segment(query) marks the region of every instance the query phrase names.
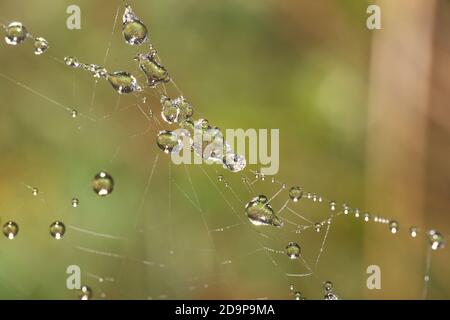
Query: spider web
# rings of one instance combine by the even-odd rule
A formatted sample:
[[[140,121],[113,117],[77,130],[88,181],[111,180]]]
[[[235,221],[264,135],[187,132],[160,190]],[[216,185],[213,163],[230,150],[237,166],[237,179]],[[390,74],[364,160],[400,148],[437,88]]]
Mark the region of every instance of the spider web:
[[[330,199],[306,189],[302,200],[295,204],[287,194],[296,181],[279,181],[277,177],[265,177],[258,173],[258,168],[249,166],[243,173],[230,173],[215,165],[173,165],[170,160],[154,143],[157,132],[171,127],[160,119],[159,91],[151,88],[132,95],[117,95],[107,82],[94,80],[89,74],[65,67],[63,56],[72,55],[87,63],[98,61],[109,70],[127,70],[138,76],[139,72],[131,57],[144,49],[124,46],[120,31],[123,3],[101,9],[111,13],[108,28],[99,23],[105,36],[93,46],[81,39],[90,31],[83,29],[72,37],[73,45],[58,47],[58,31],[49,34],[51,50],[39,57],[30,57],[30,46],[26,43],[13,49],[2,43],[1,53],[5,55],[0,71],[1,88],[6,100],[12,102],[3,109],[5,126],[9,121],[19,124],[21,133],[8,127],[4,131],[12,136],[2,141],[6,151],[2,169],[3,193],[1,204],[2,222],[13,220],[20,225],[19,237],[2,245],[2,296],[6,298],[76,298],[79,293],[65,289],[67,265],[80,265],[82,273],[82,283],[92,288],[94,299],[162,299],[236,298],[245,299],[293,299],[297,290],[306,298],[324,298],[323,284],[326,280],[334,283],[333,293],[342,298],[359,298],[364,289],[366,276],[359,239],[348,239],[344,232],[361,232],[364,210],[356,221],[354,206],[345,214],[342,202],[337,202],[335,211],[330,209]],[[244,207],[251,199],[263,193],[285,224],[282,228],[252,226],[244,214]],[[94,175],[101,170],[109,172],[117,183],[110,197],[101,198],[92,192],[90,183]],[[48,225],[55,220],[63,221],[67,229],[63,239],[57,241],[48,235]],[[424,269],[423,297],[427,294],[431,269],[432,250],[427,248]],[[301,247],[300,259],[290,260],[285,251],[287,243],[294,241]],[[157,88],[174,96],[182,94],[173,81],[167,86]],[[146,19],[145,11],[136,6],[135,11],[156,35],[158,28]],[[194,103],[196,119],[213,116],[213,110],[204,111]],[[377,216],[379,223],[369,222],[373,227],[385,224],[387,217]],[[41,81],[31,83],[31,74],[38,74]],[[79,206],[75,208],[70,205],[73,197],[79,199]],[[30,25],[33,35],[42,26]],[[172,76],[176,79],[176,72],[167,64]],[[13,20],[1,17],[4,25]],[[221,125],[220,119],[211,119],[214,124]],[[386,225],[380,232],[390,233]],[[15,56],[7,55],[10,50],[15,50]],[[38,194],[33,196],[33,188],[38,188]],[[72,118],[74,108],[79,116]]]

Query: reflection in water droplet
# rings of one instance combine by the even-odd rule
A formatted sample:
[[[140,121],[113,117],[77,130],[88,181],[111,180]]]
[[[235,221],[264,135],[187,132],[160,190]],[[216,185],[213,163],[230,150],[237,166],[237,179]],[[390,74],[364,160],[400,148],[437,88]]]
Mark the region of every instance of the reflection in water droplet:
[[[441,233],[436,230],[429,230],[427,234],[428,236],[429,243],[430,245],[432,250],[435,250],[444,248],[445,246],[446,241],[445,238]]]
[[[166,153],[177,152],[181,150],[182,146],[182,145],[176,133],[171,131],[165,130],[159,132],[156,140],[158,147]]]
[[[170,77],[168,72],[165,68],[161,63],[157,61],[157,56],[155,51],[151,51],[150,53],[144,54],[138,54],[134,59],[138,61],[140,69],[143,71],[147,79],[148,87],[155,87],[159,83],[166,83],[170,81]]]
[[[291,188],[289,192],[289,195],[292,200],[292,201],[297,202],[302,198],[303,192],[301,188],[297,186],[295,186]]]
[[[107,172],[101,171],[94,177],[93,184],[92,182],[94,192],[100,196],[107,196],[111,194],[114,188],[114,181],[111,175],[110,176]]]
[[[46,51],[49,47],[49,44],[47,40],[41,37],[38,37],[34,39],[34,54],[36,55],[40,55]]]
[[[58,240],[62,238],[65,233],[65,226],[62,222],[56,221],[50,225],[50,232],[51,236]]]
[[[3,232],[6,237],[11,240],[15,238],[17,236],[19,229],[18,225],[13,221],[9,221],[5,223],[3,227]]]
[[[389,223],[389,231],[390,229],[391,233],[396,234],[399,230],[399,225],[397,221],[393,220],[392,219]]]
[[[127,72],[121,71],[117,71],[119,72],[110,73],[107,75],[107,79],[112,86],[119,94],[130,93],[138,91],[141,91],[141,89],[137,82],[136,78],[134,76]]]
[[[131,7],[131,6],[127,5],[124,12],[123,16],[123,20],[122,31],[124,38],[125,42],[130,45],[140,45],[144,43],[148,40],[148,32],[147,28],[143,22],[136,16]]]
[[[28,35],[27,29],[19,22],[11,22],[5,29],[6,33],[5,40],[6,43],[12,45],[17,45],[23,43],[26,39]]]
[[[300,247],[297,243],[293,242],[291,242],[287,245],[286,249],[286,253],[290,259],[298,259],[300,256],[301,251]]]
[[[246,205],[245,210],[248,218],[253,225],[258,226],[265,225],[269,225],[277,227],[283,227],[283,222],[274,212],[268,201],[267,197],[263,195],[259,196],[254,198]]]
[[[79,294],[79,299],[82,300],[90,300],[92,297],[92,293],[93,295],[91,288],[87,286],[84,285],[80,287]]]

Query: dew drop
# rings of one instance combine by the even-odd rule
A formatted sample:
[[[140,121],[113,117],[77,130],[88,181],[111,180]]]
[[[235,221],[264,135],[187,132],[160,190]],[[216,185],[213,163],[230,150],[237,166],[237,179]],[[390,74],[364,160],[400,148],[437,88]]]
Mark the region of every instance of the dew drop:
[[[186,131],[188,134],[188,136],[193,137],[195,132],[194,122],[193,124],[193,122],[189,120],[187,120],[180,122],[179,125],[180,128],[186,130]]]
[[[298,259],[300,256],[301,250],[300,246],[296,243],[295,242],[291,242],[287,245],[286,249],[286,253],[290,259]]]
[[[108,77],[108,73],[105,67],[98,65],[94,64],[90,64],[84,65],[83,63],[82,68],[90,72],[94,78],[102,78],[107,79]]]
[[[139,67],[144,73],[147,79],[147,83],[149,87],[155,87],[159,83],[166,83],[170,81],[170,77],[168,72],[165,68],[161,63],[157,61],[157,56],[155,51],[145,54],[138,54],[134,59],[139,62]]]
[[[47,40],[41,37],[38,37],[34,39],[34,54],[36,55],[40,55],[46,51],[49,47],[49,44]]]
[[[111,175],[104,171],[100,171],[94,178],[92,185],[93,185],[93,189],[96,194],[100,196],[107,196],[111,194],[114,188],[114,181]]]
[[[357,207],[354,211],[355,217],[358,218],[359,218],[360,214],[360,211]]]
[[[302,300],[302,296],[300,292],[299,293],[298,291],[294,293],[294,299],[297,300]]]
[[[141,91],[141,89],[137,82],[136,78],[134,76],[127,72],[121,71],[117,71],[119,72],[110,73],[107,75],[107,79],[112,86],[119,94],[130,93],[138,91]]]
[[[193,116],[194,110],[191,104],[182,96],[173,100],[173,104],[178,108],[179,112],[178,122],[179,121],[187,120],[189,119]]]
[[[17,235],[19,230],[19,226],[13,221],[9,221],[5,223],[3,227],[3,232],[6,237],[11,240],[15,238]]]
[[[171,131],[165,130],[163,130],[158,133],[156,141],[159,148],[165,152],[166,153],[178,152],[182,147],[181,143],[176,133]]]
[[[127,5],[124,12],[123,16],[123,20],[122,31],[124,38],[125,42],[130,45],[140,45],[144,43],[148,40],[148,33],[147,28],[143,22],[136,16],[131,7],[131,6]]]
[[[66,228],[65,227],[64,223],[63,223],[59,221],[54,221],[50,226],[50,233],[52,237],[58,240],[62,238],[65,233]]]
[[[325,294],[324,299],[325,300],[339,300],[339,298],[334,293],[330,292],[329,292]]]
[[[74,208],[77,208],[79,205],[79,199],[77,198],[72,198],[71,202],[71,206]]]
[[[232,172],[238,172],[242,170],[246,167],[246,159],[241,155],[231,153],[227,153],[223,158],[223,166],[224,168],[229,170]]]
[[[323,284],[323,288],[325,291],[326,292],[331,292],[333,289],[333,283],[330,281],[325,281]]]
[[[221,182],[223,181],[223,176],[221,175],[218,176],[218,181]]]
[[[432,250],[436,250],[444,248],[446,242],[444,237],[441,233],[436,230],[429,230],[427,234],[428,236],[429,243],[431,247]]]
[[[409,233],[412,238],[415,238],[417,235],[418,230],[417,227],[410,227],[409,229]]]
[[[297,202],[302,198],[303,194],[303,192],[301,188],[297,186],[295,186],[291,188],[289,192],[289,197],[293,200],[291,201]]]
[[[73,68],[77,68],[80,67],[80,63],[76,57],[69,56],[64,58],[64,61],[66,65]]]
[[[370,213],[366,212],[364,215],[364,220],[365,222],[369,222],[371,218],[371,217]]]
[[[314,227],[315,227],[316,232],[320,232],[321,231],[321,227],[322,227],[321,223],[315,223]]]
[[[289,287],[290,291],[294,291],[295,288],[293,284],[292,283]]]
[[[12,45],[17,45],[23,43],[26,39],[28,35],[27,29],[25,27],[22,23],[18,22],[11,22],[5,29],[6,33],[5,40],[6,43]]]
[[[39,192],[38,188],[34,187],[32,189],[32,194],[33,196],[37,196],[39,193]]]
[[[399,230],[399,225],[397,221],[393,220],[392,219],[389,223],[389,231],[390,229],[391,233],[396,234]]]
[[[267,197],[263,195],[259,195],[251,200],[245,207],[245,211],[248,218],[253,225],[258,226],[265,225],[269,225],[277,227],[283,227],[283,222],[274,212],[268,201]]]
[[[349,215],[348,214],[350,210],[347,204],[343,204],[342,207],[343,205],[343,212],[345,215]]]
[[[76,109],[72,109],[71,112],[71,117],[73,118],[77,118],[78,114],[78,111]]]
[[[91,288],[87,286],[84,285],[80,287],[79,294],[79,299],[82,300],[89,300],[91,299],[93,294]]]
[[[178,121],[179,113],[179,108],[175,105],[171,99],[165,96],[164,95],[161,99],[162,110],[161,113],[163,120],[170,124],[171,124]]]
[[[331,201],[330,204],[330,209],[331,211],[335,211],[336,207],[336,202],[335,201]]]

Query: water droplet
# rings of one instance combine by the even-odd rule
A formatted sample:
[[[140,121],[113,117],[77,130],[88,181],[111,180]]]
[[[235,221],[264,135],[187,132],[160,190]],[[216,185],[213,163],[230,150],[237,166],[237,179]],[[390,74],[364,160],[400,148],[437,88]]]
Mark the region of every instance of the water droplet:
[[[91,288],[87,286],[84,285],[80,287],[79,294],[79,299],[82,300],[89,300],[91,299],[93,294]]]
[[[114,181],[111,175],[110,176],[107,172],[101,171],[94,177],[93,184],[92,182],[94,192],[100,196],[107,196],[111,194],[114,188]]]
[[[348,214],[350,210],[347,204],[343,204],[343,212],[346,216]]]
[[[147,83],[149,87],[155,87],[159,83],[166,83],[170,81],[170,77],[168,72],[165,68],[161,63],[157,61],[157,57],[156,52],[153,51],[147,54],[139,54],[134,58],[139,62],[139,67],[144,73],[147,79]]]
[[[169,97],[163,96],[161,99],[162,110],[161,113],[163,120],[170,124],[171,124],[178,121],[179,113],[180,112],[178,108]]]
[[[360,214],[360,211],[357,207],[354,211],[355,217],[358,218],[359,218]]]
[[[315,227],[316,232],[320,232],[321,230],[322,224],[320,223],[315,223],[314,227]]]
[[[123,21],[122,32],[126,43],[132,45],[140,45],[144,43],[148,40],[148,33],[147,28],[141,20],[136,16],[131,7],[131,6],[127,5],[124,12],[123,17]]]
[[[242,170],[246,167],[246,159],[241,155],[231,153],[227,153],[223,159],[223,166],[224,168],[229,170],[232,172],[238,172]]]
[[[108,72],[105,67],[99,65],[93,64],[83,64],[82,66],[84,70],[86,70],[90,72],[94,78],[100,78],[107,79],[108,77]]]
[[[300,292],[299,293],[298,291],[294,293],[294,299],[297,300],[302,300],[302,296]]]
[[[297,202],[302,198],[303,192],[301,188],[297,186],[295,186],[291,188],[289,192],[289,195],[292,200],[292,201]]]
[[[186,130],[188,136],[193,137],[195,132],[194,133],[195,129],[194,124],[193,122],[189,120],[186,120],[181,122],[180,121],[179,126],[180,128]]]
[[[173,100],[173,104],[178,108],[179,112],[178,122],[179,121],[187,120],[189,119],[193,116],[194,110],[192,106],[185,98],[181,96]]]
[[[218,181],[221,182],[223,181],[223,176],[221,175],[218,176]]]
[[[410,227],[409,232],[411,237],[415,238],[417,235],[418,230],[417,227]]]
[[[72,109],[71,112],[71,116],[72,118],[76,118],[78,115],[78,111],[74,109]]]
[[[330,281],[325,281],[323,284],[323,288],[325,291],[326,292],[331,292],[333,289],[333,283]]]
[[[312,197],[312,193],[308,192],[307,195],[307,199],[311,199]]]
[[[11,240],[15,238],[17,236],[19,229],[18,225],[13,221],[9,221],[5,223],[3,227],[3,232],[6,237]]]
[[[39,192],[38,188],[34,187],[32,189],[32,194],[33,196],[37,196],[39,193]]]
[[[69,56],[64,58],[64,61],[66,65],[73,68],[77,68],[80,67],[80,63],[76,57]]]
[[[295,288],[293,284],[292,283],[289,287],[290,291],[294,291]]]
[[[54,221],[50,226],[50,232],[51,236],[58,240],[62,238],[65,233],[65,228],[66,230],[64,223],[63,223],[59,221]]]
[[[181,142],[180,141],[176,133],[171,131],[165,130],[159,132],[156,140],[158,147],[166,153],[177,152],[182,148]]]
[[[269,225],[279,227],[283,227],[283,222],[274,212],[268,201],[267,196],[261,195],[254,198],[246,205],[245,210],[246,214],[248,218],[252,224],[257,226],[264,225]]]
[[[119,94],[136,92],[137,91],[141,91],[141,89],[137,82],[136,78],[134,76],[127,72],[120,71],[118,72],[111,73],[107,75],[107,79],[112,86]]]
[[[370,213],[366,212],[364,215],[364,220],[365,222],[369,222],[371,218],[371,217]]]
[[[286,253],[290,259],[298,259],[300,256],[301,250],[300,246],[296,243],[295,242],[291,242],[287,245],[286,249]]]
[[[73,208],[77,208],[79,205],[79,199],[77,198],[72,198],[71,203],[71,204]]]
[[[331,211],[335,211],[336,207],[336,202],[335,201],[331,201],[330,204],[330,209]]]
[[[324,299],[325,300],[339,300],[339,298],[334,293],[330,292],[329,292],[325,294]]]
[[[11,22],[5,29],[6,33],[5,40],[6,43],[12,45],[17,45],[23,43],[26,39],[28,35],[27,29],[25,27],[22,23],[18,22]]]
[[[36,55],[40,55],[46,51],[49,47],[49,44],[47,40],[41,37],[38,37],[34,39],[34,54]]]
[[[444,236],[439,232],[436,230],[429,230],[427,234],[430,245],[433,250],[441,249],[445,247],[445,243],[446,243]]]
[[[389,228],[391,232],[391,233],[396,234],[399,230],[399,225],[397,221],[393,220],[392,219],[389,223]]]

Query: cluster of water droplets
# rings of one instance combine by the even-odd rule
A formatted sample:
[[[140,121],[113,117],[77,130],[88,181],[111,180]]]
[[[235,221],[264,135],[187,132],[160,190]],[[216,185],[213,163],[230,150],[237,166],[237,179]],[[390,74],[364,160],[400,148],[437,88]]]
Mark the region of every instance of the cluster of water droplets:
[[[2,25],[5,32],[5,36],[4,38],[6,43],[10,45],[15,45],[13,46],[19,45],[25,42],[28,38],[32,39],[33,43],[34,53],[36,55],[40,55],[47,51],[49,47],[49,43],[45,38],[41,37],[35,37],[29,33],[26,27],[20,22],[15,21],[6,25]]]

